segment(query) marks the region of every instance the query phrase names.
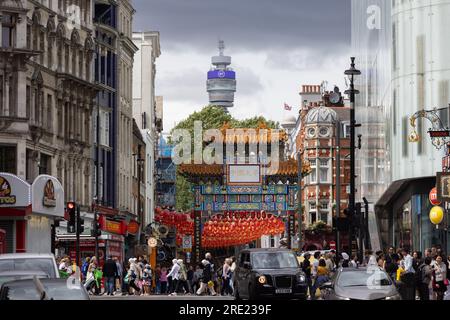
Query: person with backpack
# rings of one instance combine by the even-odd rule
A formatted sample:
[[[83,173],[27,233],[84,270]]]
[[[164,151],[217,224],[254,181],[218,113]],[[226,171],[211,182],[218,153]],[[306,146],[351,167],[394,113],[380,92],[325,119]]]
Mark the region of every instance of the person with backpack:
[[[324,259],[320,259],[318,264],[316,278],[312,289],[311,296],[311,300],[315,300],[316,298],[316,292],[319,287],[324,283],[328,281],[329,281],[329,277],[330,273],[326,266],[326,262]]]
[[[203,270],[202,276],[200,284],[200,288],[197,290],[196,295],[201,295],[207,291],[208,289],[213,297],[217,295],[214,289],[214,284],[212,281],[212,275],[213,271],[211,265],[211,264],[207,259],[203,259],[205,260],[202,260]]]
[[[433,271],[431,265],[432,260],[431,257],[426,257],[422,263],[419,266],[416,273],[416,285],[418,289],[420,300],[427,301],[429,300],[430,296],[430,284],[432,280],[433,275]]]

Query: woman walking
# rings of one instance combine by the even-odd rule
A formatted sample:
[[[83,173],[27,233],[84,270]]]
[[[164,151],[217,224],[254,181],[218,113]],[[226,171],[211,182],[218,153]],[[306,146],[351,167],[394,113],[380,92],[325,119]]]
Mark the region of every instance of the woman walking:
[[[160,276],[159,280],[160,284],[160,294],[167,294],[168,284],[167,272],[167,268],[166,267],[162,267],[160,272]]]
[[[230,284],[231,278],[231,259],[227,258],[226,258],[224,262],[223,268],[222,271],[222,286],[221,295],[230,295],[232,292]]]
[[[170,283],[169,287],[170,285],[169,294],[170,296],[177,295],[176,291],[179,277],[180,266],[178,263],[177,259],[173,259],[172,263],[173,263],[172,267],[168,275],[168,279],[172,279],[169,281]]]
[[[136,258],[129,258],[130,268],[128,272],[129,285],[133,290],[134,288],[134,294],[139,295],[141,294],[141,289],[138,287],[137,283],[139,280],[139,272],[138,267],[136,262]]]
[[[433,264],[433,287],[434,291],[436,294],[437,300],[443,300],[445,292],[446,292],[448,284],[447,273],[447,267],[443,260],[442,256],[438,255],[435,260]]]

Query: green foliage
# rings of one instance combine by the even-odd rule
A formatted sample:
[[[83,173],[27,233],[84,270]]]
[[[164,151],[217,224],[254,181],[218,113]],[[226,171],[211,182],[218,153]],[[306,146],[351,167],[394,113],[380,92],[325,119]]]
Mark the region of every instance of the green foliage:
[[[231,128],[257,128],[262,122],[270,129],[277,129],[280,127],[278,122],[267,120],[262,116],[241,120],[236,119],[219,107],[208,105],[200,111],[194,113],[184,120],[178,123],[171,131],[171,136],[176,129],[187,129],[190,133],[193,145],[193,141],[194,121],[202,121],[202,130],[215,129],[220,129],[225,123],[229,123]],[[179,211],[188,211],[192,209],[193,201],[192,184],[187,179],[177,172],[176,181],[176,209]],[[173,145],[173,140],[169,136],[168,143]]]

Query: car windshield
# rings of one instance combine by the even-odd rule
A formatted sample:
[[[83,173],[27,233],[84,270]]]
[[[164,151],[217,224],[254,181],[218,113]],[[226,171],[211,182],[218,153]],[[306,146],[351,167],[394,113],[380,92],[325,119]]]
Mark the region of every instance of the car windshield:
[[[392,284],[388,276],[385,272],[381,270],[377,270],[369,271],[364,270],[362,271],[346,271],[342,272],[339,276],[337,285],[341,287],[345,287],[368,286],[366,287],[375,286],[388,286]]]
[[[37,259],[32,258],[26,259],[21,258],[19,259],[0,259],[0,272],[13,271],[24,271],[37,270],[45,272],[50,278],[56,278],[53,259],[47,258],[35,258]]]
[[[65,282],[61,283],[53,283],[51,284],[47,283],[43,283],[43,285],[48,297],[55,300],[85,300],[86,298],[85,294],[80,286],[75,287],[71,286],[67,286]],[[32,281],[31,281],[25,285],[23,284],[18,285],[12,284],[3,289],[7,292],[5,296],[6,300],[40,300],[40,296],[36,287]]]
[[[293,268],[298,268],[298,262],[294,254],[289,252],[259,252],[253,254],[252,258],[252,262],[253,268],[260,269],[272,269]]]

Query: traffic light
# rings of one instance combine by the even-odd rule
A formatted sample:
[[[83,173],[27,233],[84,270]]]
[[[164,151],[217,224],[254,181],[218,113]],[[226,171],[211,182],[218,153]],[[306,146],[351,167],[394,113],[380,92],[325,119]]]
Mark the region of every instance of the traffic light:
[[[93,223],[93,229],[91,233],[91,235],[95,237],[96,235],[97,237],[101,236],[102,232],[101,231],[101,224],[98,216],[97,220],[94,220]]]
[[[77,234],[82,234],[84,231],[84,219],[81,218],[80,212],[80,208],[78,205],[76,210],[77,214],[77,230],[76,228]]]
[[[73,202],[68,202],[66,207],[67,213],[68,211],[69,219],[67,225],[67,229],[68,233],[74,233],[76,232],[75,228],[76,220],[76,211],[75,213],[76,208],[76,204]]]

